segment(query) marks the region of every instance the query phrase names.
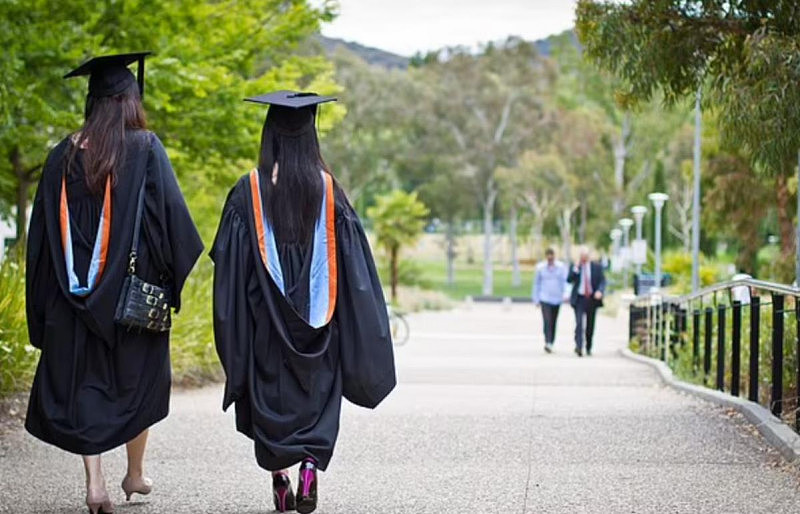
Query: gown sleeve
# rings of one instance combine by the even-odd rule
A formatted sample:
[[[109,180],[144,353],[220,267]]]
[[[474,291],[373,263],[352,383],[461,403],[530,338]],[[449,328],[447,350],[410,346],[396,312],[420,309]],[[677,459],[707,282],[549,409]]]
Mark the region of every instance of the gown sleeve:
[[[153,220],[160,230],[147,230],[151,238],[156,240],[153,247],[161,268],[167,270],[172,296],[172,305],[177,313],[180,309],[180,297],[183,286],[187,277],[203,250],[203,243],[191,217],[165,149],[157,137],[152,134],[150,154],[148,160],[148,177],[155,181],[160,194],[147,196],[149,218]]]
[[[48,281],[51,263],[46,226],[42,201],[42,185],[40,184],[35,197],[33,205],[27,242],[26,265],[26,311],[30,345],[41,349],[45,322],[45,306],[48,288],[53,286]]]
[[[247,370],[249,369],[249,346],[253,338],[255,321],[252,316],[248,300],[249,283],[254,274],[252,258],[248,240],[249,234],[245,221],[235,210],[226,205],[210,254],[214,264],[214,280],[213,303],[214,330],[216,349],[226,375],[226,383],[223,401],[223,410],[245,395]]]
[[[340,353],[344,395],[351,402],[363,407],[374,408],[389,394],[396,384],[394,357],[386,303],[367,238],[356,214],[346,202],[337,221],[338,281],[337,304],[335,314],[338,326],[340,342]]]

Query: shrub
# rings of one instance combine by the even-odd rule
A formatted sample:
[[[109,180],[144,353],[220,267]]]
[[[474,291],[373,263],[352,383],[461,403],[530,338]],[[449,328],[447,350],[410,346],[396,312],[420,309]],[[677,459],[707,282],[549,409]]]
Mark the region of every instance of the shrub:
[[[25,305],[25,287],[24,260],[17,255],[11,254],[0,265],[0,396],[5,396],[11,393],[22,391],[28,388],[32,380],[38,360],[38,351],[28,343],[28,336]]]

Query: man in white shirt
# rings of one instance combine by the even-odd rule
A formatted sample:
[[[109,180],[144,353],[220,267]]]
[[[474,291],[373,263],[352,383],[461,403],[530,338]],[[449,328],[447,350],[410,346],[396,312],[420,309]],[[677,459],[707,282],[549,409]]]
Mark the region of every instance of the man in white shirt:
[[[567,268],[562,262],[555,260],[555,254],[553,248],[548,248],[545,252],[546,260],[538,264],[533,284],[532,299],[535,305],[541,308],[543,320],[545,344],[544,350],[551,354],[555,338],[556,324],[560,306],[564,297],[564,288],[567,277]]]

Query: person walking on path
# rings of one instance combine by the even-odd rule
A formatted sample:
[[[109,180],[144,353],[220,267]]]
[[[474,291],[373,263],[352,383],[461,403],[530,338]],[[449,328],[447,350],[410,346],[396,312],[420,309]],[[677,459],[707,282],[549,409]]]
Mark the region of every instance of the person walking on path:
[[[114,512],[102,471],[101,454],[126,443],[128,467],[121,486],[128,500],[133,493],[148,494],[153,484],[144,476],[143,461],[149,427],[168,415],[171,384],[169,349],[169,311],[180,309],[180,294],[185,281],[203,248],[162,143],[146,128],[142,104],[144,53],[97,57],[87,62],[66,76],[90,75],[84,123],[80,130],[62,140],[48,155],[33,204],[26,258],[26,304],[30,343],[41,351],[30,395],[25,427],[36,438],[83,457],[86,477],[86,502],[92,514]],[[120,292],[135,279],[148,289],[136,293],[140,299],[153,300],[143,313],[153,314],[151,329],[131,329],[118,323],[117,306],[129,296]],[[138,60],[139,84],[127,66]]]
[[[597,309],[603,306],[603,300],[606,284],[604,272],[601,263],[590,261],[587,247],[581,247],[579,251],[579,262],[571,267],[567,280],[572,286],[570,301],[576,315],[575,342],[575,352],[579,357],[583,356],[584,344],[587,356],[591,356],[595,317]]]
[[[549,247],[545,252],[546,261],[540,262],[537,266],[533,285],[532,298],[535,305],[540,307],[543,319],[545,344],[544,348],[547,353],[551,353],[554,345],[556,325],[560,307],[564,300],[564,294],[567,281],[567,268],[562,262],[555,260],[555,251]]]
[[[334,98],[290,91],[280,91],[248,100],[270,106],[263,129],[259,165],[237,182],[228,196],[211,254],[214,263],[214,323],[216,347],[226,375],[223,409],[235,404],[237,430],[253,440],[257,465],[272,472],[273,498],[276,510],[310,513],[317,507],[317,470],[327,469],[338,435],[342,397],[367,408],[375,408],[397,384],[387,309],[370,248],[358,217],[321,157],[315,126],[317,106]],[[300,462],[297,496],[292,491],[286,468]]]

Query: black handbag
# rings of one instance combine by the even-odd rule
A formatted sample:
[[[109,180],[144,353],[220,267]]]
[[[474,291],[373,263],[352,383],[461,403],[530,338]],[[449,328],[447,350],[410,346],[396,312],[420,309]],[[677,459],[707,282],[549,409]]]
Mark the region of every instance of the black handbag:
[[[128,274],[125,280],[118,302],[115,315],[115,322],[131,330],[158,332],[165,332],[171,329],[171,318],[170,295],[167,288],[146,282],[136,275],[137,250],[139,241],[145,189],[145,174],[139,192],[133,237],[129,257]]]

